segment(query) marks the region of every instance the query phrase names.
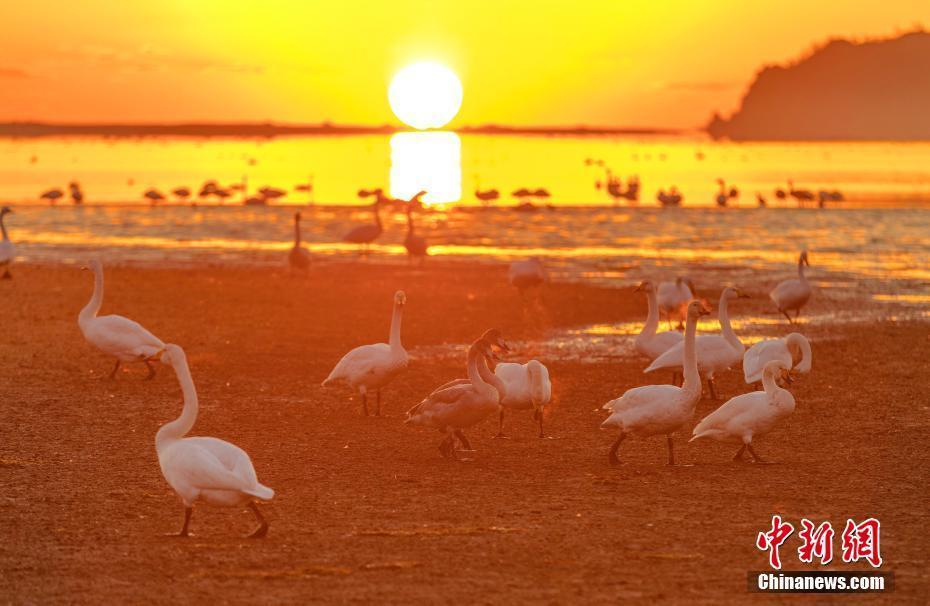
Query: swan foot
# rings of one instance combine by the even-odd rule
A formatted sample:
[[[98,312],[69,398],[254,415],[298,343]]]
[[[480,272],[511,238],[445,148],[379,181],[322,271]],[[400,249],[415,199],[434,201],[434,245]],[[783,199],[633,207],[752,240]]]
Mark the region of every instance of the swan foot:
[[[762,459],[754,450],[751,445],[752,444],[747,444],[746,446],[749,452],[752,457],[754,463],[759,464],[773,464],[774,462]]]
[[[743,455],[746,449],[746,445],[744,444],[736,453],[733,457],[732,460],[735,462],[744,462],[744,460]]]
[[[258,528],[250,534],[249,534],[247,538],[263,538],[267,536],[269,525],[254,502],[250,502],[249,507],[255,515],[260,524]]]
[[[376,409],[374,417],[375,416],[380,417],[382,413],[381,412],[381,392],[379,388],[376,393]]]
[[[190,536],[189,529],[190,521],[192,514],[192,507],[186,507],[184,520],[182,528],[179,532],[175,533],[169,533],[164,536],[180,538],[186,538]]]
[[[612,445],[609,451],[608,456],[609,461],[610,465],[615,466],[619,466],[621,463],[617,455],[617,452],[622,442],[626,438],[625,434],[621,434],[615,441]]]

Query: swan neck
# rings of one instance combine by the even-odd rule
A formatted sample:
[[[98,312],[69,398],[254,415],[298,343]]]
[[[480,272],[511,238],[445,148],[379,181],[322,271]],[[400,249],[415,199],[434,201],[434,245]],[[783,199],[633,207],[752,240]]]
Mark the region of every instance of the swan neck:
[[[470,347],[468,355],[467,375],[469,380],[473,387],[479,391],[489,392],[495,390],[493,386],[484,380],[478,365],[478,359],[481,355],[478,349],[477,342]],[[486,360],[482,364],[486,366]],[[497,397],[500,397],[499,392]]]
[[[403,350],[401,339],[402,310],[402,306],[395,304],[393,312],[389,338],[389,345],[392,351]]]
[[[499,395],[500,400],[504,400],[506,388],[502,380],[491,370],[488,358],[484,358],[483,362],[479,367],[479,372],[483,381],[496,389]]]
[[[0,213],[0,232],[2,232],[2,241],[9,241],[8,233],[4,223],[5,215]]]
[[[659,324],[659,312],[656,293],[654,289],[647,290],[648,312],[646,322],[640,335],[643,336],[651,337],[655,335]]]
[[[186,360],[175,363],[175,372],[182,390],[184,404],[181,415],[173,421],[166,424],[160,428],[156,436],[156,448],[168,441],[180,439],[190,431],[195,423],[199,408],[198,399],[195,386]]]
[[[803,283],[807,283],[805,272],[805,266],[803,260],[799,258],[798,265],[798,274],[799,280]]]
[[[701,382],[698,370],[696,354],[696,346],[695,342],[696,338],[697,318],[690,315],[686,319],[686,324],[684,340],[683,383],[682,388],[688,392],[701,391]]]
[[[762,380],[763,389],[765,393],[771,395],[775,394],[778,389],[780,389],[772,373],[768,372],[764,372]]]
[[[733,347],[741,351],[744,350],[744,346],[733,330],[730,321],[728,311],[728,299],[725,293],[721,295],[718,307],[718,318],[721,325],[722,335],[727,342]]]
[[[101,306],[104,292],[104,285],[103,270],[101,266],[94,264],[93,269],[95,278],[94,283],[94,290],[91,298],[79,314],[79,324],[96,317]]]
[[[295,248],[300,246],[301,242],[300,220],[295,217],[294,225],[295,233],[295,245],[294,243]]]

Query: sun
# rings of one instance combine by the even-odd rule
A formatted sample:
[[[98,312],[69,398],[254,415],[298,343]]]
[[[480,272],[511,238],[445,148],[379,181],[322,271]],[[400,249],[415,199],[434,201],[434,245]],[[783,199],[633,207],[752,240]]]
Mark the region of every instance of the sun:
[[[388,92],[389,103],[394,114],[407,125],[420,130],[443,127],[455,117],[461,107],[463,92],[460,80],[452,70],[436,62],[426,61],[409,65],[400,70],[391,81]]]

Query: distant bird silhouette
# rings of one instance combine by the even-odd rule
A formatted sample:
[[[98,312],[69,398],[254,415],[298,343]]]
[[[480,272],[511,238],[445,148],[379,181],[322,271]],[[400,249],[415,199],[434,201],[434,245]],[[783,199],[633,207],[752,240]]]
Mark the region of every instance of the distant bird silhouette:
[[[308,194],[308,203],[313,204],[314,178],[311,174],[306,182],[295,185],[294,190],[300,192]]]
[[[788,196],[784,189],[779,188],[775,190],[775,194],[776,198],[783,201],[787,199]]]
[[[258,192],[259,195],[267,200],[272,200],[280,198],[286,196],[287,192],[284,190],[267,186],[266,186],[259,189]]]
[[[794,186],[793,181],[789,180],[788,183],[789,191],[789,195],[797,200],[800,207],[805,202],[813,202],[815,199],[815,195],[811,190],[803,189],[796,189]]]
[[[511,195],[516,198],[525,198],[530,197],[534,194],[532,191],[526,188],[522,188],[512,191]]]
[[[674,185],[667,193],[664,190],[660,189],[657,194],[657,199],[662,207],[676,207],[681,206],[683,199],[682,195]]]
[[[483,203],[488,204],[500,198],[500,192],[496,189],[492,189],[484,190],[476,189],[474,193],[475,197],[483,202]]]
[[[172,190],[172,194],[176,197],[182,200],[185,200],[190,197],[191,193],[190,188],[186,187],[179,187]]]
[[[343,242],[352,243],[361,245],[363,253],[367,253],[370,245],[373,242],[383,233],[383,228],[379,213],[382,190],[377,189],[361,197],[368,197],[374,194],[377,198],[371,206],[375,221],[373,224],[368,224],[355,227],[343,236]]]
[[[75,181],[69,182],[69,188],[72,201],[75,205],[79,205],[83,203],[84,195],[79,183]]]
[[[508,271],[508,280],[512,286],[516,287],[519,291],[521,296],[525,296],[526,291],[532,288],[540,286],[548,281],[548,275],[542,262],[538,257],[532,257],[528,259],[512,262]]]
[[[215,194],[219,189],[219,184],[214,180],[209,180],[204,183],[201,187],[198,193],[198,197],[202,198],[206,198],[210,196]]]
[[[413,211],[423,206],[419,199],[428,192],[422,190],[409,200],[406,209],[408,228],[406,236],[404,240],[404,245],[408,253],[409,259],[418,258],[422,259],[428,255],[428,245],[426,239],[422,236],[415,235],[415,227],[413,217]]]
[[[234,195],[227,189],[217,188],[213,191],[213,195],[219,199],[221,204],[222,204],[229,198]]]
[[[759,207],[765,207],[767,206],[767,202],[765,198],[763,197],[761,193],[757,192],[756,191],[756,196],[757,202]]]
[[[728,191],[724,179],[718,178],[716,181],[720,188],[720,190],[716,197],[717,206],[724,207],[728,206],[730,200],[738,200],[739,194],[739,190],[735,187],[731,187]]]
[[[52,204],[53,204],[63,197],[65,196],[62,190],[58,188],[54,188],[44,192],[40,195],[40,199],[48,200]]]
[[[148,190],[142,195],[146,198],[154,205],[161,201],[165,199],[165,196],[154,188]]]
[[[288,255],[288,262],[291,268],[304,271],[310,268],[311,261],[311,256],[309,250],[301,244],[301,229],[300,224],[302,216],[300,212],[294,213],[294,243]]]

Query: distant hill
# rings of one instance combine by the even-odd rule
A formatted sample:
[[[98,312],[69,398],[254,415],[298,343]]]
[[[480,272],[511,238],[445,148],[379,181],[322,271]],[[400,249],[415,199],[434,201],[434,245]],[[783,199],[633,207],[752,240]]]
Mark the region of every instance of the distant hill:
[[[766,66],[757,75],[744,97],[740,108],[727,120],[716,114],[706,128],[713,137],[737,140],[930,140],[930,34],[919,30],[896,38],[857,43],[846,40],[832,40],[795,63],[787,66]]]

